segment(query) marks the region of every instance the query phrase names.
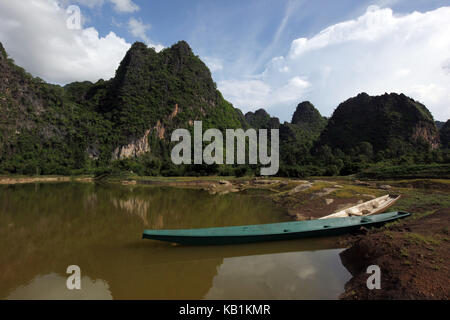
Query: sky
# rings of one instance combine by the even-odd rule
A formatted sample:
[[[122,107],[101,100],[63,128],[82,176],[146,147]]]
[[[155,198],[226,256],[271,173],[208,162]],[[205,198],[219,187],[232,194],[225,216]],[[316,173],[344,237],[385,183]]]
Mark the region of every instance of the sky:
[[[393,92],[403,93],[427,105],[436,120],[444,121],[450,118],[450,0],[308,0],[229,0],[225,1],[201,0],[23,0],[0,0],[0,40],[11,57],[29,72],[49,82],[63,85],[75,81],[106,79],[113,77],[118,65],[133,42],[141,41],[159,51],[181,40],[187,41],[193,50],[208,66],[219,89],[226,99],[245,112],[263,108],[282,121],[290,121],[298,102],[310,100],[324,116],[330,116],[339,103],[362,92],[374,95]],[[80,27],[76,28],[76,11],[73,4],[80,9]]]

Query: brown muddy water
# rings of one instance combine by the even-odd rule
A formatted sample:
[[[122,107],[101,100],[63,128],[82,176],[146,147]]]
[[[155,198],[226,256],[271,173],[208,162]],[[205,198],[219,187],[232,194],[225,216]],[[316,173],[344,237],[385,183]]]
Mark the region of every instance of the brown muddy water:
[[[174,246],[170,244],[141,239],[142,231],[148,228],[189,228],[268,223],[288,221],[286,212],[263,198],[248,195],[232,194],[216,196],[200,190],[141,186],[128,186],[73,183],[0,186],[0,299],[338,299],[351,275],[341,264],[339,253],[343,250],[334,246],[334,239],[326,238],[225,246],[202,247]],[[65,271],[72,264],[81,268],[81,290],[68,290],[65,284],[69,275]]]

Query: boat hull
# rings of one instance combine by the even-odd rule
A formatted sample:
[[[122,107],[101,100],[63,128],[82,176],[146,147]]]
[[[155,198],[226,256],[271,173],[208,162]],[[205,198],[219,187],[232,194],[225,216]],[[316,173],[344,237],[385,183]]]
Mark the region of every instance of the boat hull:
[[[271,224],[199,229],[169,230],[145,230],[142,238],[182,244],[187,245],[224,245],[246,243],[298,239],[303,238],[333,236],[349,233],[357,230],[362,227],[369,228],[381,226],[386,223],[412,215],[406,212],[393,212],[367,217],[358,217],[334,218],[323,220],[315,220],[288,222]]]
[[[400,199],[401,195],[387,195],[370,200],[360,204],[354,206],[320,218],[321,219],[337,218],[355,216],[366,216],[378,214],[384,212],[396,202]]]

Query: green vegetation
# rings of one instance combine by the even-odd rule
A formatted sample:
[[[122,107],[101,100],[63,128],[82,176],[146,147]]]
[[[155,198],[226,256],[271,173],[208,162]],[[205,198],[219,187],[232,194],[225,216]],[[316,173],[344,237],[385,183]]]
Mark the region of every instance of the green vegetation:
[[[450,179],[450,164],[431,164],[430,165],[418,164],[398,166],[391,166],[375,165],[368,169],[361,172],[357,175],[360,178],[367,178],[376,180],[389,179],[409,179],[432,178],[443,178]]]
[[[449,140],[450,125],[448,120],[438,132],[432,116],[425,106],[403,95],[392,94],[373,97],[363,93],[340,104],[330,119],[323,118],[317,109],[308,101],[299,104],[290,122],[281,123],[262,109],[244,114],[225,100],[216,87],[206,66],[184,40],[158,53],[142,43],[135,43],[127,53],[117,70],[114,78],[93,83],[87,81],[71,83],[63,87],[46,83],[41,79],[33,77],[9,59],[4,48],[0,45],[0,174],[49,175],[53,174],[68,175],[93,174],[98,176],[123,173],[144,176],[251,176],[259,174],[258,165],[191,165],[175,166],[170,159],[170,151],[174,145],[170,140],[172,131],[180,127],[193,131],[193,121],[203,121],[203,130],[214,127],[222,130],[230,128],[280,129],[280,176],[293,177],[324,176],[343,176],[358,173],[360,178],[380,179],[395,178],[448,178],[450,161]],[[123,156],[120,150],[126,145],[131,151]]]
[[[412,243],[419,245],[439,245],[441,241],[430,236],[424,236],[420,234],[416,233],[407,233],[405,236],[406,240]]]
[[[88,173],[100,175],[107,172],[132,171],[140,175],[228,174],[226,167],[220,171],[217,167],[199,166],[176,167],[170,161],[170,135],[173,130],[180,127],[191,128],[193,120],[202,120],[204,129],[212,127],[221,129],[242,127],[245,122],[243,115],[222,97],[211,77],[209,70],[199,58],[193,54],[187,43],[182,41],[158,53],[141,43],[135,43],[128,52],[118,69],[114,78],[108,81],[100,80],[96,83],[86,82],[71,83],[63,87],[46,84],[41,80],[33,77],[7,59],[0,59],[0,69],[2,76],[0,80],[0,112],[6,116],[0,120],[0,173],[27,174],[77,174]],[[150,152],[134,159],[124,159],[112,156],[118,146],[129,144],[143,137],[150,130],[148,141]]]
[[[258,109],[257,111],[253,112],[249,112],[245,114],[245,120],[250,127],[257,129],[278,129],[280,126],[280,122],[278,118],[272,117],[263,109]]]
[[[409,253],[407,249],[405,248],[401,248],[400,251],[401,256],[406,258],[409,257]]]

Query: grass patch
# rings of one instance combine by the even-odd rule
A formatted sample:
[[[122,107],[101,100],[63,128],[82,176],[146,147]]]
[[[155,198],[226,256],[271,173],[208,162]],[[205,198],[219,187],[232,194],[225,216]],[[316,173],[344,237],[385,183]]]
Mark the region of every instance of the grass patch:
[[[404,260],[402,263],[402,265],[409,266],[413,265],[412,264],[412,262],[408,260]]]
[[[375,166],[357,174],[357,178],[362,178],[378,180],[389,179],[405,179],[412,178],[410,179],[433,178],[441,179],[444,178],[450,178],[450,164],[432,164],[430,165],[409,165],[387,166]]]
[[[388,192],[380,190],[357,185],[340,184],[342,187],[330,194],[332,195],[339,198],[350,198],[359,196],[363,194],[374,195],[372,196],[379,197],[386,194]]]
[[[304,191],[307,193],[311,193],[319,191],[325,188],[330,188],[334,185],[328,182],[324,182],[320,181],[316,182],[314,181],[312,186]]]
[[[394,237],[391,231],[386,231],[388,230],[384,231],[385,236],[390,239],[393,239]]]
[[[402,248],[400,251],[400,255],[403,257],[409,257],[409,252],[406,248]]]
[[[402,188],[399,192],[402,197],[398,200],[394,206],[390,208],[393,211],[407,211],[412,213],[431,214],[438,208],[450,207],[450,198],[448,192],[444,192],[438,191],[428,192],[421,190],[416,189]],[[424,215],[414,215],[413,218],[419,218]]]
[[[430,236],[425,236],[415,233],[409,233],[405,235],[406,240],[410,243],[412,243],[418,245],[428,245],[426,246],[434,245],[438,245],[442,242],[441,241]]]
[[[439,184],[450,185],[450,179],[402,179],[398,180],[388,180],[384,181],[384,183],[392,185],[398,184],[400,185],[409,184],[414,185],[422,183],[430,183]]]
[[[440,270],[440,266],[436,265],[433,265],[432,268],[433,269],[437,271]]]

